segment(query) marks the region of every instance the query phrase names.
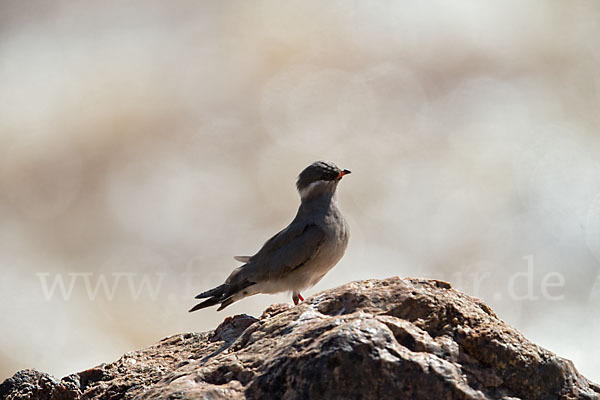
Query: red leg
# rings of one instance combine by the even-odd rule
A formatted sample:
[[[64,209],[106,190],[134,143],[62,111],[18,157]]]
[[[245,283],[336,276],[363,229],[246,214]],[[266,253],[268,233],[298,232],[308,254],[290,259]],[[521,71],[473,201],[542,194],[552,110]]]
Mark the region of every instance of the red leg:
[[[298,297],[294,295],[292,298],[294,303],[294,305],[298,305],[299,301],[299,297]]]
[[[302,301],[304,301],[305,300],[301,294],[299,292],[298,294],[298,298]]]

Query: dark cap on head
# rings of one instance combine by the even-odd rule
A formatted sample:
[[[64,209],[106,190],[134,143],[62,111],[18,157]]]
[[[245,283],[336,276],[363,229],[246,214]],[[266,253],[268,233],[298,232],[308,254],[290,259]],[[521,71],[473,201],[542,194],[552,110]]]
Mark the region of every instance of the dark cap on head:
[[[317,161],[305,168],[298,177],[297,183],[297,187],[299,191],[307,187],[312,183],[318,181],[335,181],[340,179],[343,176],[352,172],[348,170],[342,170],[332,163],[323,161]]]

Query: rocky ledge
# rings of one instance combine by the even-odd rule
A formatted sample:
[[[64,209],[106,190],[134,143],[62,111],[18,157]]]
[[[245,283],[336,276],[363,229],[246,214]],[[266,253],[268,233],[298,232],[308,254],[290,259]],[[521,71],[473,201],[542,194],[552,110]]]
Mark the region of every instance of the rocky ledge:
[[[212,332],[181,334],[169,337],[148,348],[126,354],[116,361],[68,376],[59,381],[47,374],[32,370],[20,371],[0,385],[0,398],[5,399],[261,399],[506,399],[600,399],[600,388],[578,373],[572,363],[532,343],[497,317],[491,309],[479,300],[452,289],[449,283],[432,280],[395,278],[359,281],[319,293],[298,306],[274,305],[267,309],[259,319],[244,314],[228,318]]]

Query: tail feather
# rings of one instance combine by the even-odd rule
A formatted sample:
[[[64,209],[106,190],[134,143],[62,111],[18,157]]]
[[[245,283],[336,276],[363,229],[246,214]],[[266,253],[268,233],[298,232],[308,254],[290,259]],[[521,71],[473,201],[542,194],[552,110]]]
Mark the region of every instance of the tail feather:
[[[238,300],[242,297],[234,298],[235,295],[250,286],[256,284],[253,282],[245,281],[234,285],[228,284],[224,284],[195,296],[196,299],[207,298],[207,299],[191,308],[188,312],[191,312],[218,304],[220,303],[220,307],[216,311],[220,311],[237,300]]]
[[[206,300],[196,305],[188,311],[193,312],[197,310],[201,309],[215,305],[219,303],[218,298],[214,297]]]
[[[226,284],[222,284],[212,289],[199,294],[194,298],[198,299],[205,298],[216,296],[221,296],[226,292],[227,292],[230,287],[230,285]]]
[[[221,311],[222,310],[231,304],[235,301],[233,298],[234,297],[229,297],[229,298],[222,302],[217,310],[217,311]]]

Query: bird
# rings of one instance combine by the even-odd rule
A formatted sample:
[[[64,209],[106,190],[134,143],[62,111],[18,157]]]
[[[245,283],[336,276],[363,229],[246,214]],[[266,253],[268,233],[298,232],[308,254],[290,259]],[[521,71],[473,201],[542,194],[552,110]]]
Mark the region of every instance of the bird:
[[[206,299],[189,310],[191,312],[219,304],[217,311],[222,310],[233,303],[246,297],[261,293],[270,294],[288,291],[292,293],[292,299],[295,305],[304,300],[301,291],[313,286],[320,281],[329,270],[335,266],[345,253],[349,239],[349,227],[337,204],[336,189],[343,176],[350,174],[350,170],[339,168],[331,162],[317,161],[308,166],[299,174],[296,184],[300,197],[300,205],[294,218],[288,226],[266,241],[257,253],[252,256],[235,256],[234,259],[244,264],[232,271],[223,284],[195,296],[196,299]]]

